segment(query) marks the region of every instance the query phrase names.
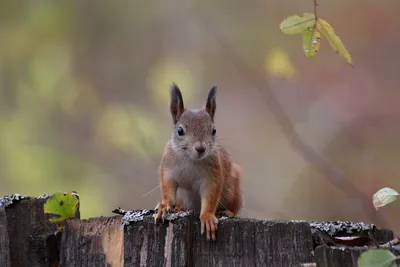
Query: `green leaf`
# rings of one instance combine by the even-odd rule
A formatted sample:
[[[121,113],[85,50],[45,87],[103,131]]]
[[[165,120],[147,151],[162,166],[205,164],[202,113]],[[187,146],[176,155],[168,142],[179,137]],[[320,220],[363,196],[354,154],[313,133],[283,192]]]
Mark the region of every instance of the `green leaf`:
[[[304,13],[302,17],[301,17],[297,15],[293,15],[286,18],[281,22],[280,26],[280,30],[285,34],[291,35],[296,34],[302,34],[303,32],[309,28],[313,28],[315,24],[315,18],[314,14],[310,13]]]
[[[362,253],[359,257],[357,262],[359,267],[396,267],[396,262],[395,264],[396,256],[389,251],[390,250],[382,249],[371,249]]]
[[[305,53],[306,57],[310,58],[316,55],[320,47],[321,33],[312,28],[307,28],[303,33],[303,50]]]
[[[353,64],[352,59],[350,54],[339,37],[335,32],[332,26],[325,20],[319,17],[318,18],[317,23],[317,27],[318,31],[320,31],[328,41],[333,50],[341,56],[346,60],[348,64],[354,67]]]
[[[377,211],[379,207],[387,206],[386,205],[394,201],[398,198],[399,194],[399,193],[392,189],[387,187],[386,187],[377,191],[373,196],[373,204]]]
[[[50,218],[49,221],[54,222],[59,222],[75,216],[77,209],[79,206],[79,198],[77,194],[73,192],[69,193],[57,192],[53,194],[53,195],[49,197],[44,205],[44,213],[47,213],[59,216],[55,218]]]

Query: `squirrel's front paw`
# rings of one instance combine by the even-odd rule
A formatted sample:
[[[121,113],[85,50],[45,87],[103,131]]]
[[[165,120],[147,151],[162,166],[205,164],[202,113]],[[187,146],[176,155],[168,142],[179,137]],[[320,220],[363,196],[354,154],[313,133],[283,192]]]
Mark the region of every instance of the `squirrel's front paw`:
[[[205,212],[200,216],[201,226],[201,233],[202,235],[205,231],[206,233],[207,240],[210,240],[210,236],[214,241],[216,238],[215,233],[216,233],[218,222],[218,220],[214,214],[210,212]]]
[[[172,210],[173,213],[177,213],[179,212],[186,211],[184,209],[178,206],[175,206]]]
[[[157,210],[157,214],[155,216],[155,224],[158,220],[162,219],[162,221],[164,221],[167,215],[167,214],[171,212],[171,206],[162,202],[160,203],[158,203],[157,207],[155,209]]]
[[[222,210],[224,211],[220,211],[217,213],[219,216],[234,217],[235,217],[235,215],[232,211],[228,210]]]

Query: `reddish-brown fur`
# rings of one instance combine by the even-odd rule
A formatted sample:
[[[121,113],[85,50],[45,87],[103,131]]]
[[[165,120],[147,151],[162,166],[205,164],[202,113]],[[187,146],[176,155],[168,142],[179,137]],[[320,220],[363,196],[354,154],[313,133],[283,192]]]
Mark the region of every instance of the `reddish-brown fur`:
[[[196,201],[188,198],[199,195],[200,201],[200,209],[201,233],[206,232],[207,239],[215,239],[215,235],[217,228],[218,220],[215,215],[237,216],[243,204],[241,185],[241,170],[240,166],[233,162],[225,149],[214,140],[209,143],[210,147],[207,155],[202,160],[188,159],[188,155],[181,153],[182,144],[187,145],[191,150],[194,140],[205,140],[210,137],[201,135],[208,135],[200,132],[200,130],[212,126],[216,107],[215,98],[215,92],[211,96],[211,91],[205,107],[200,110],[191,110],[187,111],[183,106],[183,100],[179,91],[176,92],[171,92],[171,101],[170,108],[173,115],[174,123],[174,130],[177,126],[176,123],[188,126],[188,137],[183,137],[174,143],[173,137],[165,147],[160,166],[160,180],[162,200],[159,206],[155,219],[156,221],[164,217],[168,211],[176,212],[181,210],[185,210],[185,206],[190,208],[197,209]],[[179,187],[188,188],[188,194],[176,194]],[[194,133],[189,133],[191,128]],[[201,118],[197,122],[195,118]],[[204,124],[198,125],[199,121]],[[189,135],[192,134],[193,138]]]

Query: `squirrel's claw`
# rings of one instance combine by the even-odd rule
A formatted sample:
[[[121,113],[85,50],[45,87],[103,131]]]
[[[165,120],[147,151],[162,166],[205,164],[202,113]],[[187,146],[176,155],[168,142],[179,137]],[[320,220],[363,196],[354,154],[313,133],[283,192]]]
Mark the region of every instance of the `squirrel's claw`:
[[[174,213],[180,212],[184,211],[184,209],[180,207],[176,206],[172,209],[173,214]]]
[[[235,215],[232,211],[228,210],[224,210],[222,211],[221,211],[217,213],[219,216],[234,217],[235,217]]]
[[[160,207],[161,203],[159,201],[154,209],[155,211],[159,211],[158,210]]]
[[[170,205],[167,205],[162,203],[158,203],[156,207],[157,212],[154,218],[155,218],[155,223],[157,223],[157,221],[161,219],[164,222],[168,214],[170,214],[172,211],[172,209]]]
[[[200,216],[201,226],[201,234],[202,236],[205,231],[207,240],[210,240],[210,238],[213,240],[217,239],[216,238],[216,233],[218,222],[218,220],[214,214],[210,212],[206,212],[208,213],[205,213]]]

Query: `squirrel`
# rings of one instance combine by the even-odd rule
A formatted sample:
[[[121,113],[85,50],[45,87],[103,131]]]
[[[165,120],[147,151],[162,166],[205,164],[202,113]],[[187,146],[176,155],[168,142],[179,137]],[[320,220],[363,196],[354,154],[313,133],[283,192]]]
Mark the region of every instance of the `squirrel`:
[[[206,232],[207,240],[215,240],[218,222],[216,215],[236,216],[242,208],[243,200],[241,185],[241,178],[242,172],[241,167],[232,160],[227,152],[217,141],[214,120],[216,109],[216,97],[217,87],[213,86],[209,91],[205,106],[199,109],[193,109],[185,108],[181,91],[176,84],[172,83],[170,90],[170,110],[172,117],[172,135],[165,147],[159,169],[161,194],[162,200],[156,208],[155,222],[166,217],[167,213],[192,210],[200,213],[201,235]]]

